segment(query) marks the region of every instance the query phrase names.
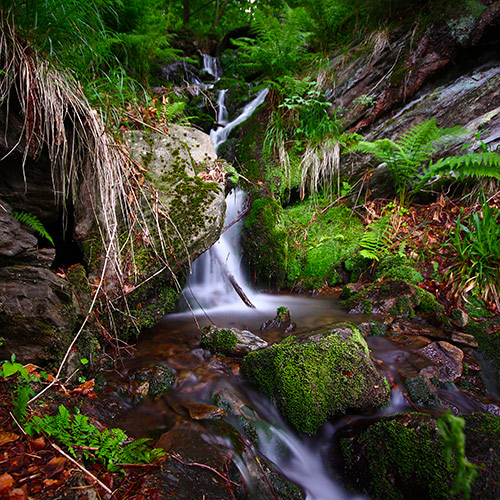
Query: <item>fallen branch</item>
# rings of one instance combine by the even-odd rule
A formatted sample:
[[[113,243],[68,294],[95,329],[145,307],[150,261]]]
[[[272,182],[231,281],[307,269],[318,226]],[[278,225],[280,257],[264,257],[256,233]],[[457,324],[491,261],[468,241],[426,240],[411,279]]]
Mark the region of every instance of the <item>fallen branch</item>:
[[[170,455],[170,457],[182,464],[186,466],[196,466],[207,469],[213,472],[227,482],[238,487],[242,487],[241,485],[227,478],[215,469],[211,467],[204,464],[196,463],[195,462],[187,463],[183,461],[175,455]]]
[[[251,308],[256,308],[246,295],[241,287],[240,287],[235,278],[229,271],[225,263],[221,261],[221,260],[215,253],[214,255],[215,259],[219,264],[224,273],[233,287],[236,292],[242,300],[247,306]]]
[[[222,234],[232,227],[232,226],[238,222],[249,212],[250,208],[248,205],[240,214],[222,229],[221,234]]]
[[[89,471],[70,456],[63,451],[60,447],[53,443],[49,441],[49,444],[57,451],[67,459],[74,465],[77,467],[89,477],[93,480],[102,488],[111,495],[113,494],[113,491],[103,483],[94,475]]]

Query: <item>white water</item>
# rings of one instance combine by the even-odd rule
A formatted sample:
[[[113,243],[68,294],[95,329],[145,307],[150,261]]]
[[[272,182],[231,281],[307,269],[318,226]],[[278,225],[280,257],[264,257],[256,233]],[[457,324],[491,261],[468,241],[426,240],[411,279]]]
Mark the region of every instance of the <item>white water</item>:
[[[224,126],[228,124],[229,118],[228,111],[225,104],[225,100],[227,91],[227,88],[219,92],[217,103],[217,120],[216,120],[219,125]]]
[[[206,54],[202,54],[203,60],[203,70],[205,71],[210,75],[217,80],[222,76],[222,69],[221,69],[217,58]]]
[[[211,131],[210,135],[214,143],[215,150],[217,152],[220,145],[226,141],[231,131],[238,125],[242,123],[252,115],[258,106],[260,106],[265,100],[269,90],[266,88],[259,92],[257,96],[250,102],[246,105],[240,115],[232,121]]]

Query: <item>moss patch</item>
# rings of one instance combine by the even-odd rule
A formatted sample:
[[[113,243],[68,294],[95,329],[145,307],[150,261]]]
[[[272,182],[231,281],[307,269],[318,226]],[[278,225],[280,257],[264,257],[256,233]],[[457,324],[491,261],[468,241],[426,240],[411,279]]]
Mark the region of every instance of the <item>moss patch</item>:
[[[243,370],[248,379],[276,402],[282,412],[297,429],[308,434],[315,434],[322,423],[333,415],[344,412],[349,408],[370,408],[379,407],[386,403],[388,398],[388,388],[370,361],[368,347],[357,327],[349,324],[333,325],[312,331],[315,341],[301,341],[292,336],[265,349],[248,354],[243,361]]]
[[[200,346],[214,353],[229,354],[236,345],[238,340],[236,335],[231,329],[218,329],[215,333],[211,327],[203,327],[200,342]]]

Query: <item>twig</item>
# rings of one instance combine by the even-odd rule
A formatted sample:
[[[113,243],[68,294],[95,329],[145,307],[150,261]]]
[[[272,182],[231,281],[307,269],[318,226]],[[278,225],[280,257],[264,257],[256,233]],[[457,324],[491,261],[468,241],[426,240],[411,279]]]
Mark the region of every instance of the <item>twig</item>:
[[[11,417],[24,435],[27,436],[27,434],[20,424],[19,423],[15,417],[12,412],[9,412]]]
[[[250,208],[248,205],[235,219],[234,219],[222,229],[221,234],[225,233],[225,232],[238,222],[249,212]]]
[[[238,487],[242,487],[241,485],[230,480],[213,468],[204,464],[196,463],[195,462],[187,463],[183,461],[175,455],[170,455],[170,457],[177,461],[186,466],[197,466],[203,468],[205,468],[213,472],[227,482]]]
[[[49,441],[49,444],[57,451],[72,463],[93,480],[102,488],[111,495],[113,494],[113,491],[103,483],[94,475],[84,467],[71,457],[63,451],[60,447],[53,443]]]

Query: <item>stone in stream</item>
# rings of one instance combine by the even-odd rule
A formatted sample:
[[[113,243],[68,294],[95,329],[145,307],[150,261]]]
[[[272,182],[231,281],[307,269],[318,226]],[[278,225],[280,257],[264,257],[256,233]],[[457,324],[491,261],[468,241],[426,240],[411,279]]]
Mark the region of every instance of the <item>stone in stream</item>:
[[[266,341],[246,330],[239,330],[235,328],[220,328],[214,325],[202,328],[202,332],[200,340],[200,346],[214,353],[218,353],[230,356],[238,357],[242,357],[255,350],[264,348],[268,345]]]
[[[284,334],[288,334],[296,328],[296,324],[291,322],[291,315],[289,309],[282,306],[277,308],[276,316],[272,319],[267,321],[261,325],[260,330],[276,329],[280,329],[284,330]]]
[[[363,411],[377,409],[389,402],[389,388],[387,383],[375,368],[370,356],[370,351],[358,328],[350,323],[337,323],[311,330],[299,338],[291,336],[279,343],[247,355],[243,360],[243,370],[248,379],[261,390],[275,401],[283,414],[299,431],[314,435],[321,425],[329,418],[350,409]]]
[[[440,437],[435,418],[427,414],[407,413],[394,416],[384,417],[374,422],[361,422],[343,430],[336,436],[330,452],[331,461],[349,485],[359,492],[368,495],[374,499],[414,500],[455,498],[450,492],[454,478],[458,472],[455,457],[449,467],[446,460],[444,440]],[[500,417],[476,413],[465,416],[465,456],[472,463],[481,466],[472,487],[471,499],[500,499]],[[342,458],[338,460],[338,450],[341,450]]]

